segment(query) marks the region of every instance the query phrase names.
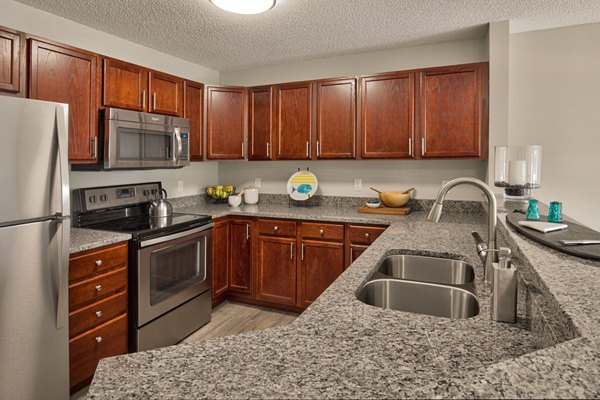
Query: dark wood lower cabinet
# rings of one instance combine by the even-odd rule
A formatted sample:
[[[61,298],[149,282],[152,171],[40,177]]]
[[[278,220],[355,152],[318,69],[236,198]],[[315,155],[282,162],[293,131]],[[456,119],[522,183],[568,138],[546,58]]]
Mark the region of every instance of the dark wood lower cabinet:
[[[215,220],[215,224],[213,230],[213,247],[212,270],[212,293],[213,305],[215,305],[215,300],[228,291],[229,287],[229,271],[230,249],[230,224],[228,219],[223,219],[219,220]]]
[[[363,245],[357,245],[351,244],[349,247],[349,258],[348,256],[349,261],[347,263],[346,268],[354,262],[368,247],[369,246]]]
[[[258,241],[258,255],[257,274],[258,282],[257,299],[266,301],[289,305],[296,305],[296,239],[265,236],[259,236]]]
[[[331,285],[344,270],[344,243],[334,243],[328,242],[303,240],[300,245],[301,259],[299,264],[300,268],[300,286],[299,290],[300,296],[299,306],[303,307],[307,307]]]
[[[230,291],[245,293],[252,293],[252,245],[252,235],[253,231],[252,226],[253,222],[252,219],[231,219],[230,235],[231,239],[230,248],[231,248],[229,265],[230,269],[229,276],[229,287]]]

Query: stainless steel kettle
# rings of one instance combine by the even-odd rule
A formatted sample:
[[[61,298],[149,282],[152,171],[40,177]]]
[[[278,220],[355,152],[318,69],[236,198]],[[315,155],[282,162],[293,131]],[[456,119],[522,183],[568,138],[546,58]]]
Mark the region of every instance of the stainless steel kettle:
[[[160,218],[171,217],[173,212],[172,211],[172,206],[167,199],[167,191],[163,188],[157,192],[157,199],[151,202],[149,211],[151,217],[156,218]]]

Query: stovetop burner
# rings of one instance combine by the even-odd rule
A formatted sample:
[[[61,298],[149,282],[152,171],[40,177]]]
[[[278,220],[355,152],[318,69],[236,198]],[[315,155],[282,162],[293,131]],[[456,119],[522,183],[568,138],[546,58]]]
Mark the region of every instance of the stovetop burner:
[[[170,217],[153,218],[146,215],[113,220],[86,226],[87,228],[132,234],[136,238],[144,238],[191,228],[203,225],[211,221],[211,216],[175,213]]]

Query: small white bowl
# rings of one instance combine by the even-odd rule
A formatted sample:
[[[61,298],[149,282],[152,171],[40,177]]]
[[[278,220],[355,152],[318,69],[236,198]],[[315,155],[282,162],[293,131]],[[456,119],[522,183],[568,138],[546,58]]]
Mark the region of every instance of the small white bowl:
[[[382,205],[381,204],[380,202],[374,203],[366,202],[368,203],[365,203],[367,207],[372,208],[378,208]]]
[[[242,196],[240,195],[230,195],[228,198],[228,202],[231,207],[239,207],[241,204],[242,200]]]

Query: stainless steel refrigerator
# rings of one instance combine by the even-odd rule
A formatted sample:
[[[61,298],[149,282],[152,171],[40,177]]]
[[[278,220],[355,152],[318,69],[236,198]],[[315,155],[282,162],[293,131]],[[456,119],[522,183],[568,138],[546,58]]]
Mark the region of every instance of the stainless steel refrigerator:
[[[69,183],[68,178],[68,106],[54,103],[0,96],[0,398],[13,399],[65,399],[69,397],[68,294],[68,268],[70,225]]]

